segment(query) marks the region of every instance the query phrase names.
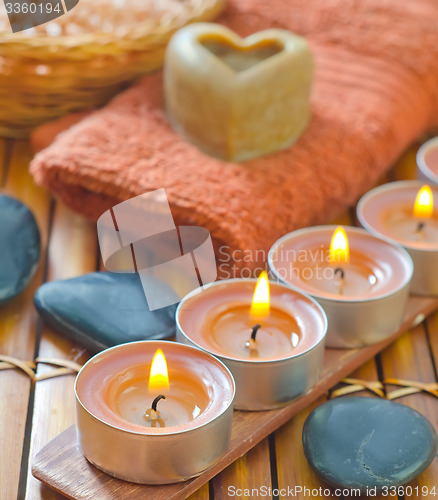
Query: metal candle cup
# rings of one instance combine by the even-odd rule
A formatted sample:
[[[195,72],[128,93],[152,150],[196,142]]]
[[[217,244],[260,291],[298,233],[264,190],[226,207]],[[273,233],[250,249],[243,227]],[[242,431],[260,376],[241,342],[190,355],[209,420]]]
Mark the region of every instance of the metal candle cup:
[[[418,178],[438,186],[438,137],[434,137],[423,144],[419,149],[416,156]]]
[[[430,295],[438,295],[438,212],[436,208],[432,216],[423,220],[413,215],[413,208],[417,195],[424,183],[418,181],[400,181],[383,185],[374,189],[362,197],[357,206],[357,214],[360,224],[371,233],[392,242],[402,245],[410,255],[414,264],[414,272],[410,290],[412,294],[425,296]],[[434,206],[438,208],[438,188],[432,188]],[[417,230],[419,223],[424,224],[419,235]]]
[[[328,258],[331,239],[336,226],[318,226],[299,230],[288,234],[277,241],[270,250],[268,259],[271,270],[278,279],[295,290],[309,294],[317,300],[327,314],[328,326],[326,345],[330,347],[347,348],[356,348],[382,341],[397,330],[403,318],[413,267],[410,257],[401,247],[397,247],[371,235],[364,230],[350,227],[346,228],[350,249],[350,262],[343,268],[342,277],[337,273],[338,264],[331,263]]]
[[[174,342],[154,341],[143,341],[124,344],[105,350],[89,360],[78,374],[75,385],[78,439],[84,456],[98,468],[110,475],[130,482],[150,484],[165,484],[183,481],[198,475],[216,463],[225,452],[230,439],[235,385],[231,373],[220,361],[200,350]],[[129,387],[138,392],[140,381],[144,381],[146,393],[152,357],[157,349],[162,349],[167,360],[169,376],[168,400],[158,401],[158,406],[166,413],[166,403],[169,403],[169,418],[182,422],[168,427],[152,427],[145,421],[143,426],[137,419],[137,408],[133,408],[132,415],[124,408],[124,399],[131,397]],[[154,393],[144,397],[144,408],[140,408],[142,415],[151,405],[151,400],[158,395]],[[193,411],[192,417],[187,418],[184,406],[189,405],[191,401],[199,401]],[[181,386],[188,396],[172,402],[172,394],[176,391],[178,399]]]
[[[259,320],[260,328],[257,333],[257,341],[260,345],[260,356],[254,357],[244,351],[246,342],[250,340],[251,330],[247,321],[256,283],[256,279],[232,279],[215,282],[207,287],[193,291],[182,300],[176,312],[177,330],[177,340],[204,349],[218,358],[231,370],[236,382],[236,392],[235,407],[242,410],[263,410],[283,406],[315,385],[318,380],[322,367],[327,320],[323,311],[318,304],[309,297],[298,293],[278,283],[270,283],[272,325],[269,324],[269,319]],[[228,321],[227,313],[234,314],[237,319]],[[280,330],[289,328],[293,324],[294,332]]]

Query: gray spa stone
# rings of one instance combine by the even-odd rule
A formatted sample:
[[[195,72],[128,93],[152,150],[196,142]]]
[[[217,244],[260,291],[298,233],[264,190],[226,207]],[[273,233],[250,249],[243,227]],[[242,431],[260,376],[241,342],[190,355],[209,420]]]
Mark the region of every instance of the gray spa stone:
[[[308,416],[303,429],[303,444],[306,457],[311,467],[319,477],[329,485],[340,488],[359,488],[364,494],[368,489],[376,487],[379,492],[384,487],[404,485],[425,470],[430,464],[435,456],[437,448],[437,436],[435,430],[428,420],[419,413],[404,405],[376,398],[349,397],[332,400],[318,407]]]
[[[37,269],[40,255],[40,233],[35,218],[32,213],[24,204],[12,197],[0,195],[0,304],[5,302],[16,296],[27,286]]]
[[[142,286],[138,274],[95,272],[71,279],[46,283],[37,290],[34,299],[35,306],[46,322],[56,330],[82,345],[93,353],[118,344],[140,340],[150,340],[169,339],[175,335],[175,312],[177,304],[153,311],[149,310]],[[174,295],[173,290],[165,283],[157,279],[152,285],[156,294]]]

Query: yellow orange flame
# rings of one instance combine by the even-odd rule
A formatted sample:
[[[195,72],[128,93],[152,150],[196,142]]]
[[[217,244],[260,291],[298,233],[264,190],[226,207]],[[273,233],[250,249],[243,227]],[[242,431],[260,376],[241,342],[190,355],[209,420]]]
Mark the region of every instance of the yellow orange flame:
[[[165,357],[163,351],[160,349],[158,349],[155,354],[152,362],[151,367],[149,379],[149,390],[158,390],[167,389],[169,386],[169,381],[167,365]]]
[[[349,248],[347,235],[342,227],[338,227],[335,231],[332,238],[330,246],[330,252],[329,256],[331,262],[340,263],[348,263],[349,259]]]
[[[432,217],[433,213],[433,197],[431,188],[427,185],[424,185],[419,191],[416,198],[413,211],[414,216],[420,218],[428,218]]]
[[[255,289],[250,311],[251,316],[259,318],[263,318],[269,316],[270,306],[270,294],[268,276],[266,272],[262,271],[258,279]]]

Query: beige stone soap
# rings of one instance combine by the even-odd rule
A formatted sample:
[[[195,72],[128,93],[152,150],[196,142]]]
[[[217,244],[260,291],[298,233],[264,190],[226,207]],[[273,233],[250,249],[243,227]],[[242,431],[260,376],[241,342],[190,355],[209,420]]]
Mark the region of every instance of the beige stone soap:
[[[243,39],[225,27],[214,23],[196,23],[184,27],[173,36],[167,48],[164,71],[165,96],[167,112],[173,127],[189,141],[208,154],[228,161],[241,161],[264,155],[289,147],[305,129],[310,119],[310,94],[313,66],[311,53],[305,40],[285,30],[271,29],[257,33]]]

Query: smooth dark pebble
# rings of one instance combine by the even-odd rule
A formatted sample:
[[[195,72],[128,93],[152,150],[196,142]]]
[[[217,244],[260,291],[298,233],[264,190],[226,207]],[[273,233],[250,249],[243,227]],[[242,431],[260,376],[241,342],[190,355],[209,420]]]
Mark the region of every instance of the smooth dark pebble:
[[[24,204],[12,197],[0,195],[0,304],[10,300],[24,290],[29,283],[38,268],[41,247],[39,230],[34,215]]]
[[[337,488],[360,489],[362,493],[375,486],[378,492],[385,486],[390,487],[404,485],[416,477],[428,467],[434,458],[437,450],[437,435],[432,425],[423,415],[404,405],[376,398],[348,397],[332,400],[318,407],[308,416],[303,429],[303,443],[305,455],[311,467],[320,478],[328,484]]]
[[[123,343],[141,340],[150,340],[169,339],[175,335],[175,312],[177,304],[153,311],[149,310],[140,279],[138,274],[95,272],[71,279],[46,283],[37,290],[34,299],[35,306],[46,322],[56,330],[72,339],[92,352],[96,352],[109,347]],[[165,283],[157,279],[153,284],[155,293],[175,296],[173,290]]]

